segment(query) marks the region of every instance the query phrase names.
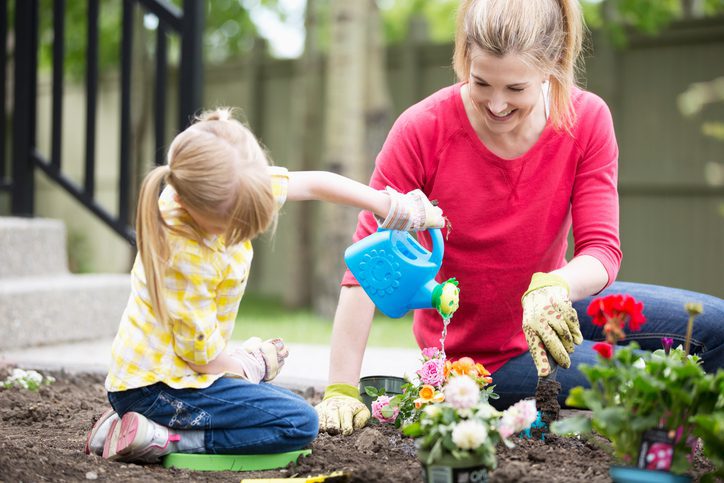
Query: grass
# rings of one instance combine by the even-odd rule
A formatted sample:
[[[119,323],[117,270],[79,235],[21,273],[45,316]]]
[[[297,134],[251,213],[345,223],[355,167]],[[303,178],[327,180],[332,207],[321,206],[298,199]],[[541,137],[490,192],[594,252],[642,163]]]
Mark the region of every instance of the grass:
[[[234,339],[243,340],[255,335],[263,339],[282,336],[285,342],[328,345],[331,337],[332,321],[318,316],[308,309],[298,310],[285,309],[278,299],[247,295],[242,299],[233,336]],[[408,315],[399,319],[391,319],[383,315],[377,315],[373,321],[368,346],[387,347],[417,348],[412,331],[412,316]]]

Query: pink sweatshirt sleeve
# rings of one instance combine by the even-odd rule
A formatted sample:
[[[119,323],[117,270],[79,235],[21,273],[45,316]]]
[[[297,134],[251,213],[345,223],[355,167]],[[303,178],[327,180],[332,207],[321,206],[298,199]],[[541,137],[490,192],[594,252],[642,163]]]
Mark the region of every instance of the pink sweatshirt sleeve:
[[[602,263],[608,275],[607,286],[615,281],[622,259],[619,236],[619,207],[617,187],[618,157],[618,149],[610,111],[604,102],[596,96],[588,95],[586,101],[587,105],[578,109],[581,124],[578,129],[577,142],[583,158],[578,164],[574,182],[571,202],[572,210],[573,235],[575,241],[574,256],[587,255],[594,257]]]

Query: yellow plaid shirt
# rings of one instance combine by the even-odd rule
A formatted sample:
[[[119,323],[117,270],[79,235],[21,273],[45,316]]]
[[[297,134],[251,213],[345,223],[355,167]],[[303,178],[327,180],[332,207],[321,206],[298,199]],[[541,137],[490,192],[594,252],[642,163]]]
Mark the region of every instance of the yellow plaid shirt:
[[[113,392],[136,388],[162,382],[174,388],[203,388],[209,386],[222,375],[200,374],[191,369],[186,361],[202,366],[216,358],[225,347],[232,334],[240,301],[245,289],[253,253],[250,241],[226,247],[222,237],[211,237],[202,243],[169,233],[170,261],[164,277],[164,294],[171,321],[167,327],[158,321],[151,306],[144,270],[138,255],[131,272],[132,286],[131,294],[112,347],[111,365],[105,384],[107,390]],[[158,204],[166,221],[171,224],[178,223],[179,206],[173,198],[174,190],[169,186],[163,190]],[[279,208],[286,200],[288,177],[286,168],[271,167],[273,191]]]

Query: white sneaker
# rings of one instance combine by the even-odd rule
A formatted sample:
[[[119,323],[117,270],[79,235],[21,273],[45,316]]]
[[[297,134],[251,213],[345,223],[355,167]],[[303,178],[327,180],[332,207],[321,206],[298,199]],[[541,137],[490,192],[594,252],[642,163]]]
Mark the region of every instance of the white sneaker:
[[[119,461],[128,462],[153,463],[159,462],[161,457],[171,452],[169,444],[180,440],[180,436],[170,432],[169,428],[160,425],[135,412],[128,412],[121,419],[113,422],[103,448],[103,458]]]
[[[88,433],[86,440],[85,449],[85,454],[94,454],[100,456],[103,454],[104,446],[107,436],[113,423],[114,422],[120,419],[113,409],[108,409],[99,418]]]

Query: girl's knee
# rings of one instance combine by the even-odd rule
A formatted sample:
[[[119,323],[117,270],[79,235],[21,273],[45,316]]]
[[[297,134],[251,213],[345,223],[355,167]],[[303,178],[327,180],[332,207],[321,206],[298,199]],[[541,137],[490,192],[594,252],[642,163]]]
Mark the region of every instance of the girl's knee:
[[[299,408],[287,419],[290,423],[285,432],[287,437],[295,443],[295,446],[302,447],[312,442],[317,437],[318,431],[318,417],[314,408],[305,402],[300,401]]]

